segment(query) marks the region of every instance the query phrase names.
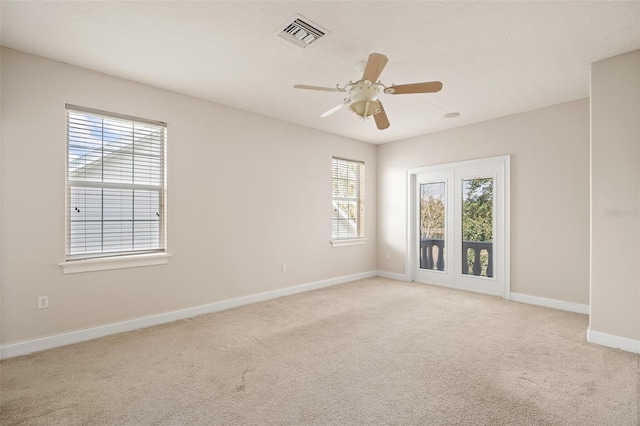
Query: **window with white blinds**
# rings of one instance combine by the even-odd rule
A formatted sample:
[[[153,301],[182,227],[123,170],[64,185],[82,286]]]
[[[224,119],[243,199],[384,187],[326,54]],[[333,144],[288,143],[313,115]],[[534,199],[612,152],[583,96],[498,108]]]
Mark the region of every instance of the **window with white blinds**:
[[[67,164],[66,187],[66,256],[69,260],[166,251],[166,123],[110,113],[66,104]]]
[[[364,200],[365,188],[365,162],[342,159],[333,157],[332,162],[332,205],[333,209],[332,218],[332,239],[335,240],[365,238],[365,204]]]

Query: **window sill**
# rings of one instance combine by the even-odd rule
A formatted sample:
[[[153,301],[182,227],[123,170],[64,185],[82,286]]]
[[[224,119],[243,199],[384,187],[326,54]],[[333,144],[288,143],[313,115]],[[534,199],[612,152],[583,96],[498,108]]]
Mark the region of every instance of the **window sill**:
[[[366,243],[367,239],[368,238],[358,238],[356,239],[351,239],[333,240],[331,241],[332,247],[352,246],[353,245],[362,245]]]
[[[77,273],[126,268],[167,264],[171,255],[167,253],[153,253],[151,254],[144,254],[124,256],[118,256],[102,258],[84,259],[60,262],[58,265],[63,269],[63,274]]]

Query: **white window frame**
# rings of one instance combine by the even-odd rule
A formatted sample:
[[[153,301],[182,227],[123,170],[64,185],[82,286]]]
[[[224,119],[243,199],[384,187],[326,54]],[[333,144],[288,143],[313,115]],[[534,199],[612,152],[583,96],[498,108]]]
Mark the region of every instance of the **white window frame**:
[[[166,167],[166,148],[167,142],[166,123],[73,105],[65,104],[66,125],[65,138],[66,159],[65,176],[66,189],[65,216],[65,261],[59,263],[65,274],[72,273],[166,264],[170,256],[167,251],[167,245],[166,194],[167,190]],[[160,184],[99,181],[87,179],[73,179],[70,175],[70,136],[69,117],[70,113],[86,114],[93,117],[119,120],[131,125],[140,124],[146,126],[153,126],[161,130],[160,149],[160,159],[158,167],[154,170],[160,178]],[[157,193],[159,203],[158,208],[158,238],[156,247],[123,249],[119,251],[81,252],[72,252],[71,207],[72,188],[100,189],[105,190],[142,190],[149,192]],[[127,171],[131,170],[132,177],[137,169],[134,161],[135,157],[131,156],[132,164],[130,169],[126,167],[121,170]],[[131,220],[132,224],[132,238],[135,233],[135,212],[132,212]],[[106,156],[103,151],[98,158],[103,162]],[[101,232],[100,241],[104,241],[105,235]],[[105,219],[103,215],[98,221],[102,224]],[[94,129],[102,129],[102,124],[98,124]],[[135,144],[135,131],[131,137]],[[142,167],[148,168],[150,163],[145,163]],[[103,138],[102,147],[106,146]]]
[[[333,156],[332,160],[332,236],[331,243],[333,247],[337,247],[364,244],[367,240],[365,234],[365,178],[366,170],[364,161],[346,159]],[[334,191],[334,183],[337,178],[336,169],[337,162],[340,162],[357,166],[356,179],[356,197],[349,197],[337,195]],[[335,213],[344,215],[346,213],[338,211],[338,203],[342,201],[355,202],[357,215],[355,222],[351,224],[356,230],[356,235],[351,234],[345,237],[335,234]]]

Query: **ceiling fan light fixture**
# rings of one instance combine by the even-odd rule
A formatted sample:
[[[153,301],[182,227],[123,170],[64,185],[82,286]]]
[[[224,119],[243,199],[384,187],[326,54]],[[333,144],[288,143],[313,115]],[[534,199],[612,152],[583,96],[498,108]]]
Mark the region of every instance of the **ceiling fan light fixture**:
[[[379,88],[377,84],[374,84],[370,81],[365,80],[361,80],[353,84],[353,85],[349,90],[349,96],[352,101],[373,101],[377,100],[379,92]]]
[[[360,101],[352,102],[349,109],[356,114],[364,119],[366,119],[373,115],[378,113],[381,111],[380,104],[377,100],[362,100]]]

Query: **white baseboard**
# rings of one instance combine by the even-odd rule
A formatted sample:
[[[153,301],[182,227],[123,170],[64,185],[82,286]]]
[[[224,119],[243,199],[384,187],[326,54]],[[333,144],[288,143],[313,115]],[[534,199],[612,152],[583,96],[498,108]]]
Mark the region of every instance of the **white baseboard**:
[[[378,270],[376,273],[377,276],[394,280],[403,281],[408,281],[406,274],[401,274]]]
[[[113,323],[34,339],[25,341],[7,344],[0,346],[0,359],[4,359],[94,339],[123,332],[131,331],[193,317],[204,314],[216,312],[244,305],[296,294],[367,278],[373,277],[378,275],[377,271],[370,271],[276,290],[199,306]]]
[[[600,332],[594,331],[588,328],[587,333],[587,342],[609,347],[640,354],[640,340],[636,340]]]
[[[589,305],[578,304],[576,303],[557,300],[517,293],[510,293],[510,300],[517,302],[552,308],[587,315],[589,314]],[[378,276],[400,281],[409,281],[406,274],[401,274],[378,270],[376,275]],[[432,285],[439,285],[432,283],[425,283]],[[444,286],[442,287],[453,288],[450,286]]]
[[[589,305],[580,304],[552,299],[511,292],[510,299],[515,302],[530,304],[562,310],[582,314],[589,314]]]

